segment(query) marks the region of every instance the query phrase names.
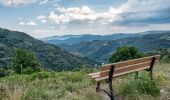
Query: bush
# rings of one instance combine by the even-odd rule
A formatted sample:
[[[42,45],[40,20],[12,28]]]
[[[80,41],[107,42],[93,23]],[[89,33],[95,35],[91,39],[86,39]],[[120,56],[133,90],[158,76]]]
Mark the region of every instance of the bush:
[[[3,77],[8,76],[10,73],[10,71],[6,69],[2,68],[0,68],[0,78]]]
[[[124,95],[125,96],[135,96],[139,95],[144,94],[150,95],[154,97],[159,96],[160,92],[160,89],[156,81],[154,80],[150,80],[148,77],[148,79],[143,77],[135,80],[128,81],[127,83],[122,83],[120,86],[120,94]]]
[[[118,62],[122,61],[129,60],[137,58],[143,57],[143,53],[139,51],[136,47],[132,46],[121,46],[123,47],[118,47],[116,51],[116,52],[113,53],[109,59],[109,62],[114,63],[114,62]]]
[[[84,77],[85,78],[84,74],[83,74],[79,72],[75,72],[71,73],[64,75],[66,77],[63,77],[63,81],[74,82],[79,82],[83,81]]]
[[[30,69],[30,68],[35,71],[40,71],[40,66],[41,66],[36,57],[34,54],[26,50],[22,49],[17,49],[14,56],[12,60],[12,66],[15,72],[21,74],[23,70],[28,69],[26,68]],[[33,72],[29,70],[28,72],[27,70],[27,73],[30,72]],[[30,74],[32,73],[28,73]]]
[[[28,74],[28,75],[33,73],[36,72],[36,71],[29,67],[25,69],[23,69],[22,74]]]
[[[48,72],[42,71],[44,72],[37,72],[30,75],[29,80],[32,80],[30,81],[37,79],[44,79],[49,78],[53,76],[52,72]]]

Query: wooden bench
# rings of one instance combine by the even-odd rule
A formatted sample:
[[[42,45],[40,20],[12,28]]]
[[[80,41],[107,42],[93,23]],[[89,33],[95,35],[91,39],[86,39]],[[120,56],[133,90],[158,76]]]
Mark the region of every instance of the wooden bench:
[[[153,79],[152,74],[152,72],[154,64],[158,62],[160,57],[160,55],[155,55],[153,56],[145,57],[137,59],[131,60],[115,63],[110,64],[102,65],[100,69],[100,72],[96,73],[93,73],[89,74],[91,78],[95,80],[96,81],[97,81],[96,93],[97,92],[98,92],[102,91],[106,93],[110,98],[111,100],[115,100],[113,93],[112,86],[112,79],[118,77],[123,76],[128,74],[133,73],[135,72],[136,74],[136,78],[138,75],[138,71],[145,70],[149,72],[150,72],[150,76],[151,80]],[[100,88],[100,83],[102,80],[106,80],[108,82],[110,91],[109,92],[105,90]]]

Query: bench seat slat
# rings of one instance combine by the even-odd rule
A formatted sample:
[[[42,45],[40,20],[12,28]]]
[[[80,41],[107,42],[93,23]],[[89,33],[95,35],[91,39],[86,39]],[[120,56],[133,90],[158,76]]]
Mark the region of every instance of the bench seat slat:
[[[156,60],[159,60],[160,56],[161,55],[155,55],[157,56],[153,56],[145,57],[137,59],[125,61],[119,62],[117,63],[107,64],[101,67],[101,71],[110,70],[111,66],[111,65],[115,65],[116,68],[120,68],[126,66],[135,64],[147,62],[152,60],[153,57],[156,57]]]
[[[149,67],[147,66],[148,67],[143,68],[145,67],[142,68],[129,71],[120,73],[118,74],[114,74],[113,77],[114,78],[122,76],[135,72],[146,69],[147,68]],[[106,79],[110,78],[108,77],[110,76],[106,76],[104,77],[99,77],[95,78],[96,81],[100,81]]]
[[[151,61],[143,63],[141,63],[127,66],[120,68],[115,68],[114,73],[115,74],[119,74],[120,73],[129,71],[138,69],[142,68],[146,68],[145,69],[150,67]],[[110,76],[109,75],[110,70],[106,70],[108,71],[104,71],[100,72],[100,77]],[[157,62],[157,61],[156,60],[156,62]]]

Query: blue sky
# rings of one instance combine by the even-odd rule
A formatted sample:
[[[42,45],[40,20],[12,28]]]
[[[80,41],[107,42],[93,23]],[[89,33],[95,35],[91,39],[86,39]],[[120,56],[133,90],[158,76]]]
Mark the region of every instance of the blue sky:
[[[102,35],[123,32],[127,33],[130,32],[138,32],[152,30],[170,30],[170,0],[0,0],[0,27],[9,29],[13,30],[22,31],[36,38],[48,37],[55,35],[78,34],[98,34]]]

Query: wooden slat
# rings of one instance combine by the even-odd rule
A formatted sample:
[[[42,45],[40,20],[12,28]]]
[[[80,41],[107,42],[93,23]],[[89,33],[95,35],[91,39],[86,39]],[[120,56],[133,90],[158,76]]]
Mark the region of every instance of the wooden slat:
[[[147,62],[141,63],[136,64],[123,67],[119,68],[115,68],[114,74],[118,74],[122,73],[126,72],[125,73],[129,71],[131,71],[143,68],[146,69],[150,67],[151,61]],[[98,77],[104,77],[109,76],[109,74],[110,70],[107,70],[100,72],[100,76]],[[157,60],[154,62],[156,63],[159,61]],[[144,69],[142,69],[142,70],[143,70]]]
[[[121,62],[109,64],[104,65],[101,67],[101,71],[110,70],[111,66],[111,65],[115,65],[116,68],[118,68],[126,66],[135,64],[143,62],[151,61],[153,58],[154,57],[156,57],[156,60],[159,60],[160,56],[161,55],[157,55],[153,56],[145,57],[142,58],[131,60]]]
[[[100,72],[96,73],[87,74],[92,77],[91,78],[95,79],[94,78],[100,77]]]
[[[151,64],[151,62],[153,58],[154,57],[156,57],[156,60],[154,64],[158,62],[159,62],[160,56],[161,55],[155,55],[155,56],[151,56],[137,59],[125,61],[111,64],[104,65],[101,67],[101,71],[97,73],[88,74],[91,76],[91,77],[97,81],[98,81],[102,80],[107,79],[109,78],[109,74],[111,66],[111,65],[115,65],[115,69],[113,77],[117,77],[129,74],[130,73],[131,73],[142,70],[149,68]]]
[[[113,77],[114,78],[122,76],[127,75],[131,73],[135,72],[146,69],[149,67],[144,67],[139,69],[138,69],[125,72],[117,74],[114,74]],[[109,78],[109,76],[104,76],[106,77],[96,77],[95,80],[97,81],[104,80]]]
[[[93,73],[87,74],[91,76],[101,73],[100,72],[96,72],[98,73]]]

